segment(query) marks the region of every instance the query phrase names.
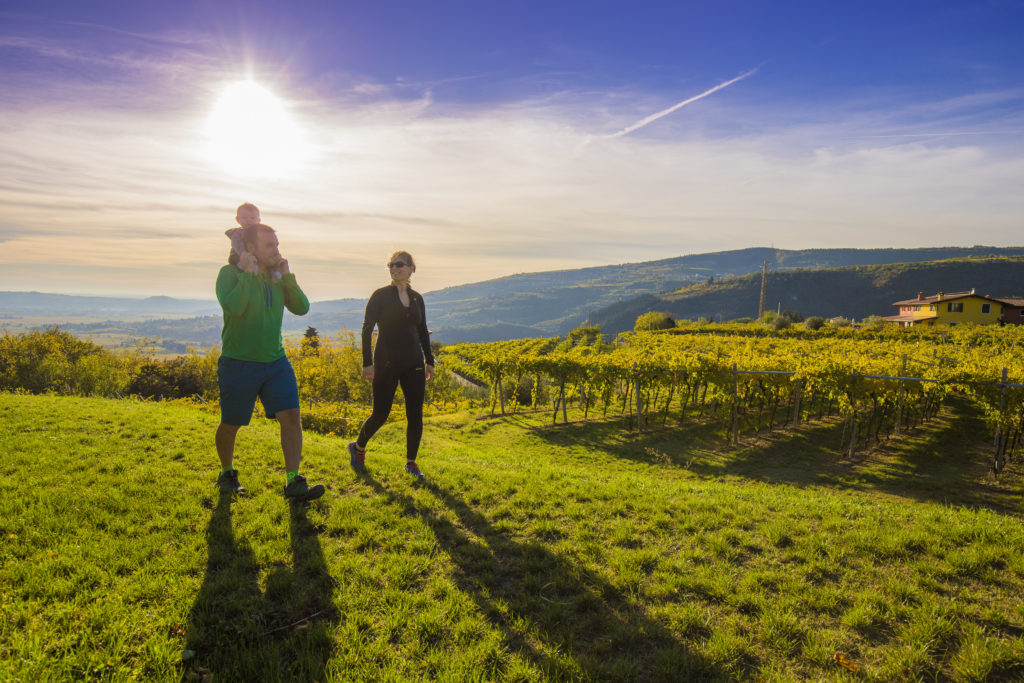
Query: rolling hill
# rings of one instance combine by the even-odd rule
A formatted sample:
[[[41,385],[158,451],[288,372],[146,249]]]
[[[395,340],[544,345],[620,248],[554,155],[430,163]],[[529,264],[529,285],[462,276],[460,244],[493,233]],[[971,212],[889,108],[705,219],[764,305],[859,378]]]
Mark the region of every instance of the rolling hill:
[[[912,296],[919,290],[986,288],[1007,295],[1021,292],[1010,274],[1007,281],[991,281],[975,274],[951,281],[946,270],[929,280],[918,271],[899,266],[894,272],[907,272],[906,279],[878,289],[865,283],[886,278],[881,271],[894,264],[920,264],[952,259],[1024,258],[1024,247],[973,246],[906,249],[824,249],[792,250],[756,248],[680,256],[661,260],[567,270],[518,274],[424,293],[433,338],[441,342],[486,341],[564,334],[590,318],[612,332],[631,328],[638,311],[665,310],[682,317],[732,318],[756,315],[761,266],[766,261],[772,274],[768,306],[795,309],[806,314],[860,316],[889,313],[891,301]],[[10,331],[57,323],[80,335],[93,335],[103,342],[143,337],[160,339],[167,350],[175,353],[186,344],[203,346],[219,342],[219,309],[215,301],[181,300],[164,297],[125,299],[44,294],[33,292],[0,292],[0,324]],[[285,312],[285,334],[301,334],[309,325],[330,336],[341,330],[359,330],[366,300],[352,298],[313,302],[310,313],[300,318]],[[883,268],[837,276],[836,286],[815,284],[813,272],[843,268]]]
[[[765,261],[773,273],[795,270],[926,262],[944,259],[1024,256],[1024,247],[975,247],[934,247],[914,249],[826,249],[788,250],[769,248],[755,248],[682,256],[654,261],[539,273],[518,274],[487,281],[437,290],[424,295],[432,328],[437,339],[449,343],[459,341],[491,341],[511,338],[506,333],[514,328],[518,337],[564,334],[590,318],[596,320],[598,310],[645,295],[656,297],[685,286],[759,273]],[[362,301],[353,311],[349,299],[336,302],[318,302],[308,319],[313,321],[324,306],[338,311],[347,306],[355,326],[361,323]],[[330,326],[309,322],[320,329],[335,329]]]
[[[929,293],[975,290],[980,294],[1009,297],[1024,294],[1024,258],[986,257],[925,262],[859,266],[816,270],[806,269],[770,272],[767,281],[767,303],[770,310],[789,309],[807,316],[843,316],[858,319],[871,315],[895,315],[893,301],[915,297],[920,290]],[[675,318],[697,319],[703,317],[717,321],[757,316],[761,281],[760,273],[692,285],[661,295],[646,295],[618,303],[595,312],[591,319],[608,334],[632,329],[637,316],[649,311],[665,311]]]

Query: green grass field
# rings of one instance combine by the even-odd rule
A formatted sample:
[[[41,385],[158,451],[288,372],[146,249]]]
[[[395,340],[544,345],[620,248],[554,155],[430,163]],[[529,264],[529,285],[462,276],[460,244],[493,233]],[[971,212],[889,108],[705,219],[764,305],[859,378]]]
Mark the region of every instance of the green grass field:
[[[835,454],[839,434],[832,425],[776,434],[727,450],[708,427],[630,435],[618,424],[549,425],[549,414],[483,419],[464,414],[428,420],[420,462],[429,479],[417,484],[402,474],[404,423],[388,424],[368,452],[368,476],[354,475],[341,440],[307,433],[304,472],[329,492],[315,504],[291,506],[281,497],[284,476],[275,425],[261,419],[240,434],[237,464],[250,493],[233,501],[215,493],[214,415],[165,403],[0,394],[4,444],[0,476],[0,681],[72,680],[524,680],[1021,680],[1024,676],[1024,541],[1019,468],[995,484],[985,479],[986,432],[978,416],[954,399],[935,423],[900,442],[890,442],[853,464]]]

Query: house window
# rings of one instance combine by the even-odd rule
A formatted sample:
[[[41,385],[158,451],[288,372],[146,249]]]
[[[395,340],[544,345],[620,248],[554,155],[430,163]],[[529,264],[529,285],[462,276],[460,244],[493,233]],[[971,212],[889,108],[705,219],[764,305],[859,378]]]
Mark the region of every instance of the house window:
[[[981,307],[981,313],[984,314],[989,314],[991,311],[991,304],[987,303],[983,303]]]
[[[955,303],[951,302],[947,304],[947,311],[950,312],[963,313],[963,302],[957,302]]]
[[[935,312],[935,306],[936,305],[933,304],[929,305],[929,312]]]

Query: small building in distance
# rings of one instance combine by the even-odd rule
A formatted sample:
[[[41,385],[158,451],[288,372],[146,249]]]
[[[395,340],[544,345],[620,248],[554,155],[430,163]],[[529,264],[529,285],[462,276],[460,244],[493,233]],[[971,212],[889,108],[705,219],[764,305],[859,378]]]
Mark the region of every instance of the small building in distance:
[[[1003,305],[1002,310],[1001,322],[1008,324],[1024,324],[1024,298],[1016,297],[1000,297],[999,300]]]
[[[884,319],[902,327],[909,327],[917,325],[934,325],[938,324],[953,325],[961,323],[992,324],[1011,321],[1003,320],[1004,300],[986,295],[977,295],[973,289],[968,292],[946,294],[942,292],[932,296],[925,296],[924,292],[919,292],[917,298],[894,302],[899,308],[899,315],[889,316]],[[1024,322],[1024,318],[1020,317],[1020,310],[1024,309],[1024,300],[1011,300],[1004,301],[1019,301],[1020,305],[1017,310],[1017,322]]]

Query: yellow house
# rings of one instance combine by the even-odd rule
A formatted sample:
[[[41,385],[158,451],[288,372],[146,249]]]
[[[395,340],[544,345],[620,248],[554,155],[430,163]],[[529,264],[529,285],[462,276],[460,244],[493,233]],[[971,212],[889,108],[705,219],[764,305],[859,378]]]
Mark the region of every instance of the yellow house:
[[[915,299],[893,302],[899,309],[899,314],[884,318],[903,327],[941,324],[952,325],[968,322],[978,324],[996,324],[1001,320],[1003,303],[999,300],[988,296],[977,295],[973,289],[968,292],[945,294],[941,292],[933,296],[927,296],[921,291]]]

